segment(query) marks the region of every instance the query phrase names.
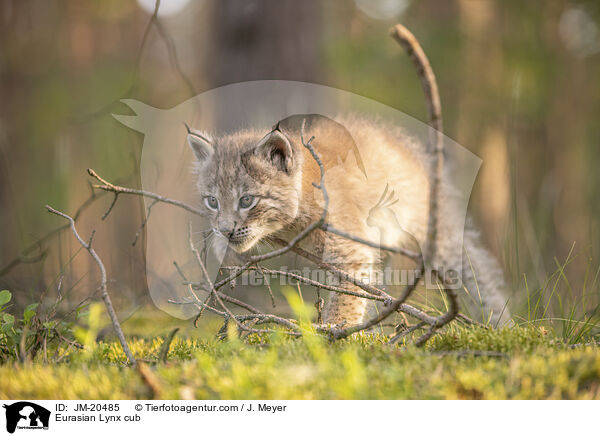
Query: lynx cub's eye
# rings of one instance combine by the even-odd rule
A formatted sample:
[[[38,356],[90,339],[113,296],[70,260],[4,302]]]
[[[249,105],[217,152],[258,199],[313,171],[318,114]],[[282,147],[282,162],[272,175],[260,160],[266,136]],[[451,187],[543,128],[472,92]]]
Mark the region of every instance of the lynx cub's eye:
[[[248,209],[255,205],[255,197],[251,195],[247,194],[245,194],[240,198],[239,203],[239,207],[242,209]]]
[[[219,205],[217,200],[216,197],[212,196],[205,196],[204,199],[205,205],[210,209],[214,210],[218,210]]]

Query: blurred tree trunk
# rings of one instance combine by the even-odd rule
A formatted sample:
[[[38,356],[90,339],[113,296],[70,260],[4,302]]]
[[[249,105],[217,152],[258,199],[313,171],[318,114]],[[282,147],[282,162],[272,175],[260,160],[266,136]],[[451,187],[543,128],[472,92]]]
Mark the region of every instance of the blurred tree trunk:
[[[482,107],[489,100],[498,101],[489,97],[481,99],[481,95],[499,89],[503,71],[503,53],[501,47],[501,35],[492,33],[488,29],[498,27],[498,15],[494,3],[490,1],[471,2],[464,0],[459,2],[461,23],[465,33],[465,46],[463,58],[463,77],[467,88],[463,94],[460,104],[458,135],[459,142],[471,148],[475,146],[483,161],[480,177],[481,186],[479,199],[482,203],[483,224],[486,228],[486,234],[497,232],[505,227],[509,204],[506,138],[505,120],[501,118],[496,119],[494,124],[482,123],[473,118],[483,112],[487,114],[490,108]],[[495,110],[499,115],[503,112]]]
[[[499,242],[505,234],[509,222],[510,200],[510,182],[509,159],[506,131],[506,121],[503,117],[504,112],[493,106],[499,102],[497,92],[501,92],[504,69],[504,60],[501,42],[501,32],[489,32],[493,28],[497,28],[500,22],[496,5],[493,1],[485,0],[475,2],[463,0],[459,2],[460,17],[465,36],[465,47],[463,57],[463,81],[465,88],[461,96],[457,133],[458,142],[475,151],[483,160],[478,182],[473,193],[481,205],[481,224],[488,243],[496,253],[500,253],[503,248]],[[486,122],[485,118],[490,113],[497,114],[493,123]]]
[[[320,36],[320,4],[315,0],[296,1],[288,0],[275,2],[264,0],[235,1],[231,0],[219,0],[212,3],[209,35],[212,40],[208,45],[209,49],[204,62],[207,81],[211,88],[242,81],[271,79],[309,81],[314,81],[318,75]]]

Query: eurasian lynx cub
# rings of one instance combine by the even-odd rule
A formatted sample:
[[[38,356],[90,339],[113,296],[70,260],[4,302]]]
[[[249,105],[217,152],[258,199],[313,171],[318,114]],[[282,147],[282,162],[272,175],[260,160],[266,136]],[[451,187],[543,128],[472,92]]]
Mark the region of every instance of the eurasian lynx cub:
[[[323,206],[322,194],[312,186],[320,180],[319,167],[300,140],[301,126],[305,125],[305,139],[314,136],[313,145],[325,168],[325,185],[330,199],[327,220],[334,227],[370,241],[379,242],[383,245],[419,249],[416,245],[425,242],[427,229],[429,181],[427,155],[423,147],[396,127],[355,117],[340,117],[335,120],[316,115],[296,115],[279,122],[272,131],[242,130],[232,134],[212,137],[205,133],[190,131],[188,141],[196,156],[197,185],[206,215],[216,236],[215,250],[225,250],[228,246],[239,253],[247,252],[259,242],[274,236],[288,240],[321,215]],[[436,264],[461,272],[464,285],[476,301],[476,314],[483,314],[494,323],[509,317],[502,293],[505,287],[501,271],[491,254],[478,243],[476,232],[469,227],[465,228],[463,250],[455,231],[460,215],[447,194],[443,190],[439,208]],[[383,257],[379,250],[317,229],[300,244],[322,257],[325,262],[336,264],[359,277],[372,278],[382,267]],[[367,308],[367,300],[333,293],[325,308],[324,321],[335,324],[344,322],[348,325],[362,322]],[[468,253],[468,260],[463,261],[464,252]]]

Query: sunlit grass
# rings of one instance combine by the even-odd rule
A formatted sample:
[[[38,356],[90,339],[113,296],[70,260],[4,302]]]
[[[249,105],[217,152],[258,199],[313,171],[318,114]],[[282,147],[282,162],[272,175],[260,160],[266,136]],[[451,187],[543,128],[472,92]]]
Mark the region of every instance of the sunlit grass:
[[[383,336],[365,335],[331,344],[321,337],[312,336],[302,339],[292,339],[278,334],[259,339],[254,336],[246,340],[187,339],[176,337],[170,345],[166,363],[162,363],[158,357],[164,338],[138,339],[131,342],[131,348],[136,357],[152,367],[161,385],[159,397],[167,398],[230,399],[252,398],[271,399],[330,399],[431,398],[440,399],[473,398],[497,399],[504,398],[600,398],[600,349],[596,346],[570,347],[544,329],[537,327],[513,327],[491,331],[486,329],[455,326],[434,338],[425,348],[389,346]],[[0,398],[82,398],[97,399],[120,398],[151,398],[152,392],[134,368],[123,366],[125,357],[118,343],[113,341],[97,344],[73,354],[61,364],[45,365],[38,361],[25,365],[8,363],[0,368]]]
[[[587,399],[600,399],[599,305],[596,292],[598,273],[590,266],[581,292],[571,289],[565,270],[573,258],[570,254],[538,288],[529,289],[525,275],[524,300],[513,305],[513,324],[496,330],[453,322],[421,348],[413,346],[409,337],[403,344],[391,346],[380,328],[335,343],[311,332],[309,321],[315,316],[314,309],[294,292],[284,292],[289,307],[306,330],[305,336],[298,339],[280,333],[239,338],[234,326],[226,341],[214,337],[222,322],[218,317],[205,316],[197,329],[188,321],[175,319],[154,308],[144,307],[122,321],[135,358],[151,367],[160,387],[152,389],[135,368],[125,365],[126,359],[120,345],[105,326],[110,324],[99,302],[89,306],[73,327],[73,338],[86,346],[82,351],[66,346],[53,346],[23,364],[14,351],[0,367],[0,399],[27,398],[88,399],[186,398],[209,399]],[[414,304],[435,314],[444,311],[447,303],[431,293],[423,299],[415,298]],[[179,329],[167,348],[164,341],[175,329]]]

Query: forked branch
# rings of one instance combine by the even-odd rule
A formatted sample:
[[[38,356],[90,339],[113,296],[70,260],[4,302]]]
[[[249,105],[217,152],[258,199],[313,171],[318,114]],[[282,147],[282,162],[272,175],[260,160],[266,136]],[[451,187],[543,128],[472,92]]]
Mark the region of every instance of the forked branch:
[[[74,235],[83,248],[85,248],[98,266],[101,274],[101,280],[99,289],[101,294],[114,329],[120,342],[124,352],[131,364],[136,365],[136,360],[130,350],[127,343],[107,289],[107,275],[105,267],[102,261],[94,249],[92,245],[95,234],[95,229],[91,234],[87,242],[81,238],[76,228],[74,219],[70,216],[51,207],[52,206],[46,205],[46,210],[67,220]]]

